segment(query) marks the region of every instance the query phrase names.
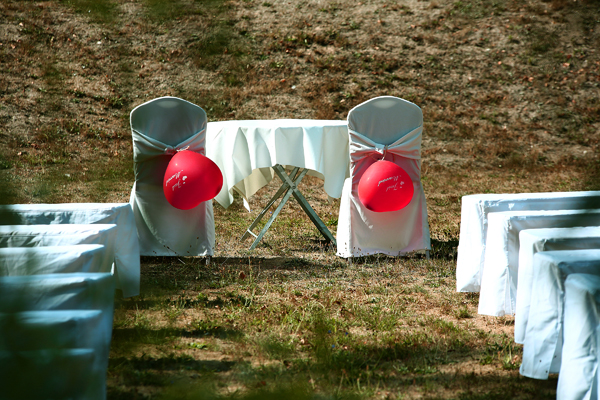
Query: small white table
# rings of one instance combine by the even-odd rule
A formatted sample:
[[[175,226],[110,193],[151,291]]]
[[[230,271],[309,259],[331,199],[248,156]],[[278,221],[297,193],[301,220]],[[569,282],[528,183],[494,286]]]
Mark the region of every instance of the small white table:
[[[346,121],[326,120],[281,119],[277,120],[250,120],[211,122],[207,125],[206,146],[206,155],[218,165],[223,175],[223,189],[214,199],[225,208],[232,204],[234,190],[241,194],[247,207],[247,199],[272,180],[275,174],[283,181],[282,186],[243,235],[242,240],[251,235],[256,238],[250,249],[254,249],[289,198],[293,195],[325,238],[335,243],[335,239],[298,189],[298,185],[307,172],[324,180],[324,190],[330,197],[337,198],[341,197],[344,180],[349,176],[349,141]],[[259,234],[254,234],[252,231],[269,209],[280,197],[284,197]],[[295,167],[289,175],[285,171],[284,166]]]

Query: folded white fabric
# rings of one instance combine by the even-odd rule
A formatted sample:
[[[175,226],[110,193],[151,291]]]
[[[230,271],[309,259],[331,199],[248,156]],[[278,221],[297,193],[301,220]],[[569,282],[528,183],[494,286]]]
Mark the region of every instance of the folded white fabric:
[[[274,175],[271,167],[277,164],[311,169],[310,174],[324,179],[324,190],[331,197],[337,198],[341,196],[344,179],[349,176],[348,134],[346,121],[326,120],[278,119],[274,120],[252,120],[211,122],[207,124],[207,138],[206,155],[218,165],[223,174],[224,181],[222,190],[214,199],[225,208],[232,204],[234,190],[240,193],[246,200],[261,188],[271,181]]]
[[[483,267],[486,240],[488,228],[488,213],[493,212],[537,210],[553,210],[586,209],[600,208],[600,191],[584,191],[580,192],[528,193],[508,194],[475,194],[462,197],[460,236],[458,249],[457,270],[456,274],[457,282],[457,292],[479,292],[481,283],[481,271]]]
[[[516,299],[515,324],[514,334],[516,343],[524,343],[530,303],[533,278],[533,256],[538,252],[544,251],[563,250],[600,249],[600,227],[576,227],[574,228],[553,228],[524,230],[520,232],[519,238],[518,287]]]
[[[101,321],[97,328],[93,331],[86,333],[86,339],[92,343],[96,354],[94,361],[96,368],[99,372],[95,374],[97,387],[88,398],[102,399],[106,398],[106,372],[108,364],[112,330],[114,303],[114,277],[109,273],[64,273],[60,274],[15,276],[6,276],[0,277],[0,313],[17,313],[25,311],[62,310],[101,310]]]
[[[97,244],[104,245],[105,249],[102,270],[112,269],[115,257],[115,249],[117,229],[117,225],[113,224],[93,224],[89,225],[75,224],[55,224],[53,225],[0,225],[0,248],[13,247],[39,247],[86,244]]]
[[[102,264],[105,249],[103,245],[70,245],[68,246],[29,247],[0,248],[0,276],[31,275],[58,273],[83,272],[111,272],[110,267],[108,268]]]
[[[557,387],[557,399],[564,400],[598,399],[598,357],[600,333],[600,276],[585,274],[571,274],[565,279],[564,324],[562,358]]]
[[[534,255],[534,269],[532,293],[528,320],[524,343],[523,358],[520,370],[521,375],[538,379],[547,379],[549,373],[558,373],[561,365],[564,306],[564,282],[568,275],[578,273],[600,275],[600,250],[567,250],[563,251],[554,251],[540,252]]]
[[[129,203],[65,203],[61,204],[30,204],[0,205],[0,225],[38,225],[61,224],[117,224],[117,234],[115,246],[115,268],[116,288],[121,289],[124,297],[135,296],[139,294],[140,276],[140,255],[138,237],[132,208]]]
[[[43,399],[102,399],[95,391],[96,387],[89,384],[97,378],[94,362],[96,349],[86,348],[84,349],[49,349],[34,351],[0,351],[0,384],[2,400]]]
[[[480,298],[478,312],[485,315],[500,316],[515,313],[518,278],[519,234],[521,230],[555,227],[600,226],[600,210],[521,211],[490,213],[488,217],[488,230],[486,242],[485,259],[482,274]]]

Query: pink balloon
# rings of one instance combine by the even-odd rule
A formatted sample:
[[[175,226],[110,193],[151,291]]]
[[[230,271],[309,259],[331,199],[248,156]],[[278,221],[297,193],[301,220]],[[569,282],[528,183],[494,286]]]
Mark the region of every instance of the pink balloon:
[[[414,194],[414,188],[413,183],[406,171],[397,165],[390,161],[380,160],[369,166],[360,179],[358,186],[358,191],[359,199],[367,209],[376,212],[387,212],[400,210],[409,204]]]
[[[179,151],[179,152],[173,156],[166,169],[163,181],[163,191],[168,202],[173,206],[179,209],[188,210],[198,206],[201,202],[213,199],[221,190],[223,183],[223,176],[219,168],[214,162],[203,155],[189,150]]]

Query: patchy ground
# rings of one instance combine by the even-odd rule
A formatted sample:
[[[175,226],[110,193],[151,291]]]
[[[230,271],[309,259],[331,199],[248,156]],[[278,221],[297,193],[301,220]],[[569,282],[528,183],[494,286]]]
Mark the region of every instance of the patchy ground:
[[[511,321],[475,316],[476,297],[453,293],[453,270],[459,231],[461,196],[473,193],[600,189],[600,4],[597,0],[503,1],[398,1],[368,0],[350,4],[342,1],[104,0],[4,1],[0,4],[0,202],[127,202],[133,181],[129,112],[136,106],[155,97],[170,95],[184,98],[206,109],[209,120],[292,118],[345,119],[351,107],[378,95],[392,95],[411,100],[424,110],[423,175],[434,249],[432,261],[365,260],[365,270],[350,270],[324,244],[311,224],[290,203],[255,253],[237,240],[255,214],[246,214],[238,199],[227,211],[215,204],[218,263],[202,275],[187,271],[178,281],[179,264],[201,270],[193,261],[144,260],[144,291],[160,305],[146,313],[143,298],[119,306],[115,327],[115,349],[145,335],[158,335],[162,325],[174,327],[177,339],[143,340],[147,348],[162,364],[135,353],[115,353],[110,366],[112,398],[153,397],[168,385],[170,372],[191,366],[195,375],[204,369],[177,358],[180,350],[198,360],[207,355],[185,341],[188,332],[209,332],[211,357],[219,359],[230,353],[238,357],[210,369],[228,389],[255,390],[255,383],[292,373],[310,377],[310,366],[332,371],[331,383],[324,378],[321,388],[324,394],[340,393],[374,398],[417,397],[500,398],[533,398],[541,392],[553,397],[552,384],[520,379],[516,370],[520,350],[510,343]],[[310,313],[321,307],[308,301],[332,279],[344,282],[327,290],[339,297],[361,276],[365,281],[357,296],[348,298],[358,316],[343,323],[326,314],[328,323],[356,325],[356,357],[365,364],[350,371],[342,360],[302,345],[264,336],[252,321],[260,320],[261,307],[272,300]],[[368,330],[368,287],[378,287],[389,305],[406,304],[408,314],[392,316],[416,327],[428,327],[424,334],[446,338],[436,345],[422,339],[422,329],[380,330],[382,337]],[[227,300],[228,310],[215,311],[213,301],[233,293],[248,299],[269,288],[269,280],[295,282],[285,290],[302,294],[273,299],[264,294],[260,304],[239,310],[239,302]],[[303,189],[316,210],[334,233],[337,222],[337,202],[328,202],[318,179],[306,178]],[[239,316],[246,339],[239,345],[206,324],[190,329],[180,315],[187,312],[198,323],[210,305],[215,327],[232,327],[231,314]],[[386,264],[394,280],[412,272],[415,282],[400,279],[396,291],[417,287],[401,301],[381,284],[383,277],[371,267]],[[377,366],[372,357],[391,357],[380,380],[364,393],[364,366]],[[413,340],[415,351],[394,359],[385,346],[395,340]],[[265,378],[254,368],[248,382],[239,357],[251,366],[275,364],[283,368]],[[319,330],[324,316],[315,313],[309,333],[329,343]],[[251,200],[253,211],[263,204],[275,187],[271,185]],[[167,292],[186,300],[168,314]],[[269,273],[258,273],[249,267],[267,261],[273,264]],[[255,286],[239,281],[239,271],[257,279]],[[273,318],[265,328],[277,333],[280,322]],[[147,368],[161,364],[156,376],[144,375]],[[433,348],[454,356],[441,359]],[[361,341],[369,333],[376,342]],[[304,356],[317,364],[301,364]],[[313,390],[320,385],[309,377]],[[176,355],[164,361],[169,350]]]

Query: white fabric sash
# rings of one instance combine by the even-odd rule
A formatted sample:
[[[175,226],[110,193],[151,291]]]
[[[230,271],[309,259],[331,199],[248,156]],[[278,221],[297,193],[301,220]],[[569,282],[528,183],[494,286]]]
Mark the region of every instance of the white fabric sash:
[[[205,155],[205,137],[206,125],[204,128],[177,145],[173,146],[168,145],[150,137],[134,129],[131,130],[136,133],[133,136],[134,147],[133,145],[134,162],[138,163],[143,162],[160,155],[173,155],[179,151],[188,150]]]
[[[422,125],[403,136],[395,142],[389,145],[383,145],[375,142],[364,135],[349,128],[348,130],[350,137],[350,151],[351,161],[355,162],[367,156],[372,156],[376,154],[381,154],[384,158],[387,153],[395,154],[402,157],[419,160],[421,159],[421,152],[420,150],[423,127]]]

